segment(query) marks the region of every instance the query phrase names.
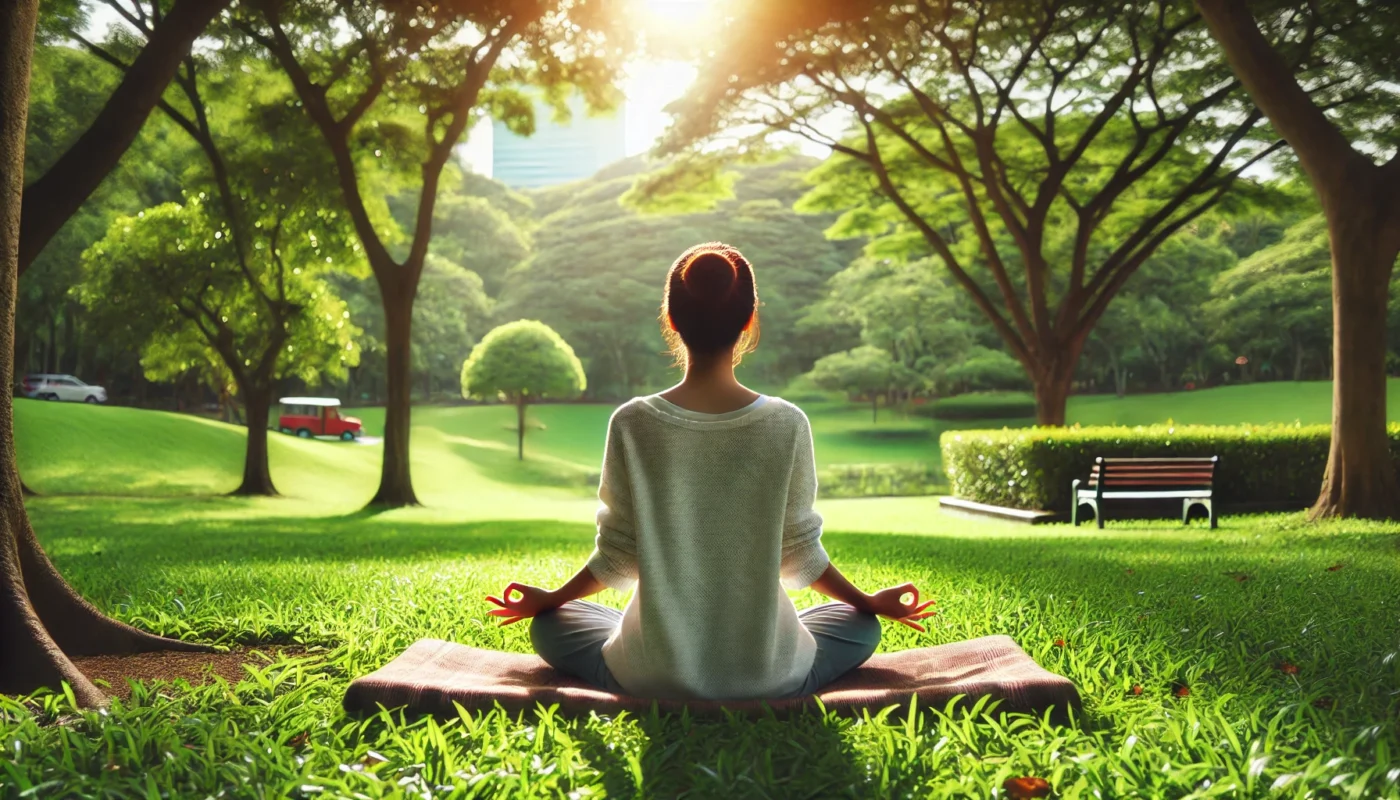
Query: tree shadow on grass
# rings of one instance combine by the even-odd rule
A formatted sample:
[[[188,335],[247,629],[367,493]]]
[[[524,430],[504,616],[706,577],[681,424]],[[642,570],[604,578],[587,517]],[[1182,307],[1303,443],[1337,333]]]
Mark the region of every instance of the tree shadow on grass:
[[[1345,524],[1319,528],[1296,526],[1286,518],[1228,520],[1218,533],[1166,523],[1158,527],[1135,523],[1094,530],[1026,528],[1024,535],[1000,529],[985,536],[827,534],[832,558],[864,586],[914,580],[941,609],[926,636],[889,624],[883,649],[894,650],[996,634],[1010,635],[1043,666],[1077,681],[1090,709],[1121,703],[1129,686],[1144,683],[1148,695],[1167,698],[1175,681],[1190,681],[1194,697],[1236,695],[1305,704],[1325,693],[1340,703],[1331,725],[1373,724],[1398,702],[1383,690],[1396,677],[1393,654],[1400,627],[1391,607],[1400,555],[1393,527]],[[45,503],[39,533],[58,565],[82,588],[84,575],[120,575],[123,587],[168,585],[181,570],[230,564],[291,564],[310,571],[366,561],[362,581],[418,561],[493,561],[496,565],[583,561],[593,544],[592,525],[546,521],[470,522],[403,520],[358,513],[334,518],[283,517],[244,519],[179,518],[180,503],[151,502],[149,511],[108,504]],[[245,594],[256,598],[265,589],[250,582]],[[816,603],[815,593],[804,592],[798,604]],[[1297,674],[1280,671],[1283,661],[1300,667]]]

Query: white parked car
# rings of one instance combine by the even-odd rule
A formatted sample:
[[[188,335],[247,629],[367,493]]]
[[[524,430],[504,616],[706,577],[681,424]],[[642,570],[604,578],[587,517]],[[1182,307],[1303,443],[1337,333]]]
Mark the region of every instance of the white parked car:
[[[107,402],[107,394],[103,387],[89,385],[70,375],[56,374],[31,374],[25,376],[22,383],[22,392],[27,397],[37,399],[82,402],[98,404]]]

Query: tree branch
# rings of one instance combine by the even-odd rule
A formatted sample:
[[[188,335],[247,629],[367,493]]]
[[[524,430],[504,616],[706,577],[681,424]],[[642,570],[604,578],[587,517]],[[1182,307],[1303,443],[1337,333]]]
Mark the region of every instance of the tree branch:
[[[116,165],[136,137],[198,35],[232,0],[177,0],[170,12],[153,27],[147,42],[90,126],[42,176],[24,188],[18,268],[21,274]]]
[[[332,154],[342,195],[358,236],[365,249],[368,262],[382,285],[399,265],[392,258],[374,226],[360,191],[357,172],[348,138],[348,130],[341,127],[328,105],[325,88],[315,83],[297,58],[294,48],[278,20],[275,8],[265,8],[263,17],[272,32],[272,36],[265,36],[246,23],[239,24],[239,28],[270,51],[289,77],[308,114],[320,131]]]
[[[1298,84],[1285,61],[1263,35],[1244,0],[1195,0],[1195,4],[1233,69],[1254,101],[1296,153],[1303,167],[1327,199],[1349,190],[1347,178],[1362,160],[1367,167],[1374,166],[1370,160],[1353,149],[1349,141],[1313,103],[1307,92]]]

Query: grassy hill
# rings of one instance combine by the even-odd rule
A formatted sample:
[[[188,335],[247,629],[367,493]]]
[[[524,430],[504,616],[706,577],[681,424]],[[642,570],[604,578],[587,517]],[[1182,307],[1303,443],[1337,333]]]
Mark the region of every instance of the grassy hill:
[[[1087,425],[1108,424],[1133,425],[1159,423],[1169,419],[1182,424],[1219,424],[1223,425],[1301,422],[1307,424],[1330,423],[1332,384],[1328,381],[1260,383],[1172,393],[1133,395],[1120,399],[1112,395],[1096,395],[1071,398],[1068,413],[1069,421]],[[1387,382],[1388,420],[1400,421],[1400,378]]]
[[[597,474],[611,405],[542,405],[530,411],[524,463],[515,458],[514,409],[503,406],[421,407],[413,413],[413,469],[416,488],[427,509],[405,513],[466,519],[590,519],[594,508]],[[193,416],[126,408],[16,400],[16,436],[20,468],[29,486],[44,494],[206,497],[226,493],[238,485],[245,434],[241,428]],[[1326,422],[1330,415],[1330,385],[1324,382],[1258,384],[1162,395],[1074,397],[1070,406],[1070,421],[1086,424],[1142,424],[1173,419],[1179,423]],[[247,500],[239,508],[256,513],[338,514],[358,511],[377,485],[381,454],[380,445],[299,439],[272,433],[270,449],[272,473],[283,500]],[[829,403],[803,403],[812,422],[819,466],[858,463],[939,463],[937,437],[945,429],[1028,424],[1030,420],[941,422],[883,411],[874,425],[865,405]],[[855,529],[908,530],[930,509],[930,498],[903,498],[874,504],[861,500],[824,500],[820,507],[830,522]],[[370,436],[382,432],[383,409],[358,409]],[[1400,381],[1391,382],[1390,419],[1400,420]]]

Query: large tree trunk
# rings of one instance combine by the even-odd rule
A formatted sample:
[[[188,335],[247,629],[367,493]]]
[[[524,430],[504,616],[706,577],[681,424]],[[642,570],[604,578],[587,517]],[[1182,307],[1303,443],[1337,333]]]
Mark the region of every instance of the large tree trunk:
[[[1316,192],[1327,218],[1332,251],[1334,329],[1331,368],[1334,383],[1333,427],[1328,467],[1312,517],[1354,516],[1389,519],[1400,515],[1400,488],[1385,432],[1386,410],[1385,355],[1388,282],[1400,243],[1400,159],[1378,167],[1370,154],[1358,151],[1295,80],[1291,69],[1261,31],[1247,3],[1240,0],[1194,0],[1210,30],[1251,97],[1293,149]]]
[[[409,455],[411,402],[411,329],[413,301],[416,287],[389,285],[381,279],[380,284],[386,327],[386,367],[387,398],[385,414],[384,443],[380,485],[370,505],[393,507],[411,506],[420,504],[412,487]],[[409,283],[401,274],[395,284]]]
[[[90,126],[44,174],[24,189],[18,269],[21,275],[52,238],[114,168],[137,135],[197,37],[232,0],[178,0],[155,25],[152,34]]]
[[[94,706],[104,704],[107,697],[73,665],[68,655],[136,652],[163,649],[208,650],[205,646],[164,639],[145,633],[106,617],[84,601],[63,581],[38,544],[25,511],[16,465],[12,395],[0,391],[0,693],[25,693],[67,682],[79,704]],[[13,379],[15,299],[17,294],[19,226],[29,71],[37,6],[36,0],[12,0],[0,4],[0,386]]]
[[[1033,388],[1036,405],[1037,425],[1058,427],[1065,425],[1067,410],[1067,401],[1072,386],[1073,366],[1066,369],[1051,370],[1033,377]]]
[[[68,682],[81,704],[96,705],[104,701],[102,693],[77,670],[48,633],[30,601],[25,584],[18,543],[20,532],[29,528],[14,458],[12,392],[0,392],[0,650],[0,693],[15,694]],[[14,315],[17,286],[17,248],[30,62],[38,0],[12,0],[0,4],[0,182],[0,286],[0,383],[10,384],[13,370]]]
[[[1400,489],[1386,431],[1387,416],[1385,346],[1390,277],[1396,257],[1394,250],[1383,245],[1383,211],[1366,192],[1357,193],[1328,213],[1333,263],[1334,358],[1333,431],[1328,465],[1319,498],[1312,510],[1312,517],[1352,516],[1383,519],[1400,517]]]
[[[268,424],[272,390],[269,386],[252,389],[244,387],[242,393],[244,401],[247,433],[244,470],[241,485],[231,494],[244,495],[276,496],[277,492],[271,478],[268,454]]]

